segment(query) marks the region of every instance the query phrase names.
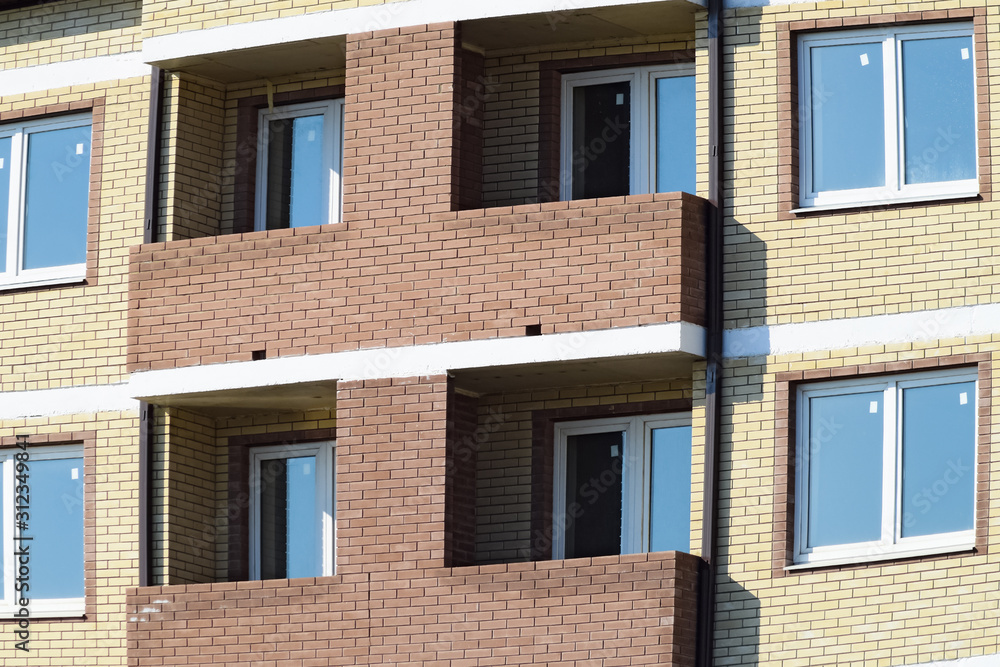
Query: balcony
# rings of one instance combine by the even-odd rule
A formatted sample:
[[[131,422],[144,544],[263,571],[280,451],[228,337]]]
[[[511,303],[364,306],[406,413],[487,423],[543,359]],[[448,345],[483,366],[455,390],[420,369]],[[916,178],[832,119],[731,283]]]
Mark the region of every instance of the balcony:
[[[378,226],[358,231],[353,223],[197,238],[146,245],[134,249],[130,258],[130,314],[128,364],[130,372],[380,348],[591,331],[680,322],[703,326],[704,280],[703,200],[687,194],[671,193],[474,210],[379,220]]]
[[[694,664],[697,557],[677,552],[442,569],[341,574],[323,578],[134,588],[128,598],[129,663],[138,667],[263,662],[334,665],[383,664],[387,662],[493,664],[497,661],[566,664],[619,659],[634,664],[686,666]]]

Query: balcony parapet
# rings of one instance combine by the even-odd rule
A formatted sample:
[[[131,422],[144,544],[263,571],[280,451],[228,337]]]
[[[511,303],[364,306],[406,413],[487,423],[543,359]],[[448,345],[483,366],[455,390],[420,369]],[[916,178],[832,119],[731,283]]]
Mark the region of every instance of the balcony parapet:
[[[539,664],[573,663],[624,658],[631,664],[689,666],[694,664],[697,558],[679,551],[558,561],[506,564],[434,570],[411,570],[345,574],[325,578],[133,588],[128,597],[129,664],[138,667],[214,664],[222,660],[233,663],[321,660],[330,665],[383,664],[390,662],[440,664],[457,660],[467,664],[494,664],[497,657],[528,659]]]
[[[703,199],[688,194],[671,193],[454,212],[394,219],[367,226],[352,223],[171,241],[134,247],[130,259],[128,370],[133,372],[238,361],[403,346],[524,336],[530,327],[542,333],[568,333],[677,322],[704,325],[704,281]]]

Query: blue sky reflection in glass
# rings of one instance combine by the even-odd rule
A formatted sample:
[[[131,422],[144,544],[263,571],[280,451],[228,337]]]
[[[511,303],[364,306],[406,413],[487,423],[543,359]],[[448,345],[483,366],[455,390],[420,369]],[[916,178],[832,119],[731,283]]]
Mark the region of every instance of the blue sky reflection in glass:
[[[885,131],[882,45],[877,42],[816,47],[811,50],[811,92],[813,189],[815,192],[885,186]]]
[[[809,401],[808,490],[808,548],[879,540],[881,533],[883,453],[883,392],[864,392],[814,398]]]
[[[80,264],[86,261],[86,238],[89,196],[91,141],[91,130],[89,126],[33,132],[28,137],[25,195],[23,270]]]

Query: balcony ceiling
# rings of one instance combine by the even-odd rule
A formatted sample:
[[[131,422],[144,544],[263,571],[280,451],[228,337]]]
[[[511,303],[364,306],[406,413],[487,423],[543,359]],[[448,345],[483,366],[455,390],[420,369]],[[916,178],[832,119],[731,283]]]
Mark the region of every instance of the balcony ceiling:
[[[702,9],[699,5],[685,0],[659,2],[512,16],[462,22],[463,39],[466,44],[484,50],[505,50],[560,44],[640,38],[646,36],[673,34],[693,34],[696,14]],[[225,51],[157,61],[157,65],[167,70],[184,72],[226,83],[279,77],[287,75],[323,71],[341,71],[345,68],[346,37],[341,34],[325,38],[286,42],[270,46],[232,51]]]
[[[568,9],[564,11],[476,20],[463,23],[463,40],[486,50],[497,50],[556,44],[635,38],[658,35],[694,33],[696,13],[703,8],[696,4],[687,2],[652,3],[585,9]]]
[[[643,382],[691,376],[692,363],[697,357],[681,352],[553,362],[456,369],[451,371],[457,387],[479,395],[549,388]],[[215,417],[292,412],[317,409],[332,409],[336,406],[337,382],[332,380],[272,385],[248,388],[142,397],[157,406],[185,409]]]
[[[318,40],[308,40],[265,47],[187,57],[187,58],[161,61],[156,64],[166,70],[180,71],[226,83],[262,79],[276,78],[294,73],[298,74],[322,71],[344,71],[346,60],[346,39],[342,36]]]
[[[479,394],[487,394],[548,388],[642,382],[675,378],[691,378],[692,364],[696,358],[682,353],[663,354],[622,357],[464,369],[452,371],[457,387]]]

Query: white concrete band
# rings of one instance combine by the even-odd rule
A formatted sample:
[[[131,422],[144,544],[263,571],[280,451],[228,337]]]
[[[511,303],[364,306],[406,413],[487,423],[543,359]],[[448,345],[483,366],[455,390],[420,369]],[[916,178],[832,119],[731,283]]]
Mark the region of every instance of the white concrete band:
[[[772,356],[854,348],[869,345],[903,343],[1000,334],[1000,304],[989,304],[905,313],[800,323],[764,326],[726,330],[724,338],[724,357],[731,358]]]
[[[0,393],[0,419],[7,420],[80,414],[92,414],[102,412],[129,412],[138,411],[139,405],[137,401],[129,397],[128,386],[124,384],[111,385],[85,386]]]
[[[344,381],[435,375],[451,370],[538,363],[610,358],[662,353],[680,352],[699,357],[704,356],[704,328],[687,323],[670,323],[639,327],[528,337],[495,339],[376,349],[140,372],[132,374],[128,389],[132,397],[139,398],[284,385],[335,379]]]
[[[501,2],[482,2],[466,0],[406,0],[371,6],[327,11],[182,32],[145,39],[143,49],[146,62],[155,63],[170,60],[328,37],[451,21],[460,21],[527,14],[548,13],[556,15],[590,8],[641,4],[649,0],[505,0]],[[704,6],[704,1],[696,0],[690,4]]]
[[[995,654],[981,656],[929,662],[926,663],[912,664],[908,667],[997,667],[1000,663],[1000,654]]]
[[[151,67],[144,62],[141,53],[133,52],[106,56],[100,56],[0,71],[0,96],[16,95],[63,88],[145,76],[151,74]]]

